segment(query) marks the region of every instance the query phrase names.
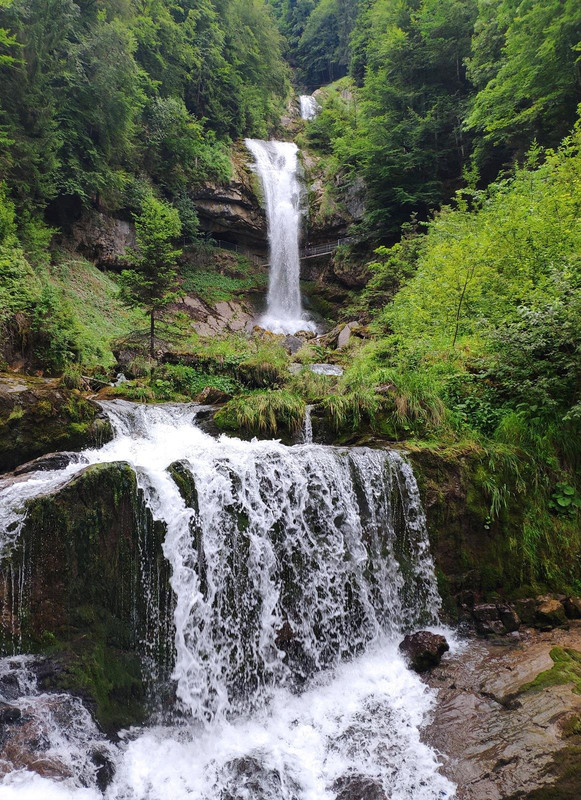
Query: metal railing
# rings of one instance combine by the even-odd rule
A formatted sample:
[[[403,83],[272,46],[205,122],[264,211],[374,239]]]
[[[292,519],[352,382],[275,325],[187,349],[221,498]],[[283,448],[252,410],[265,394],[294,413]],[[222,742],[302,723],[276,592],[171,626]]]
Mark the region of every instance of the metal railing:
[[[300,250],[300,260],[331,254],[338,247],[354,240],[350,237],[343,238],[317,245],[308,245]],[[254,263],[258,265],[268,266],[268,261],[265,260],[265,256],[262,256],[244,246],[229,241],[217,239],[209,239],[208,243],[214,246],[242,254]]]
[[[300,255],[301,259],[310,258],[320,255],[330,254],[332,252],[338,247],[354,240],[350,237],[339,239],[332,242],[329,242],[318,245],[308,246],[302,249]]]

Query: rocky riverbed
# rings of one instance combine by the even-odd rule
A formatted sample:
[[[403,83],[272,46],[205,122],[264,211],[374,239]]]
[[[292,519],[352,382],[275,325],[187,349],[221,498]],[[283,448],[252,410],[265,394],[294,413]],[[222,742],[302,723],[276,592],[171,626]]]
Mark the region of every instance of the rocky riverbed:
[[[581,797],[581,696],[578,692],[581,679],[581,621],[571,621],[569,630],[556,629],[542,633],[526,628],[502,638],[486,640],[470,640],[461,651],[445,656],[441,664],[426,675],[425,682],[438,690],[438,700],[431,724],[424,731],[424,739],[442,754],[444,774],[456,783],[458,800],[504,800],[522,798],[529,800],[566,800]]]

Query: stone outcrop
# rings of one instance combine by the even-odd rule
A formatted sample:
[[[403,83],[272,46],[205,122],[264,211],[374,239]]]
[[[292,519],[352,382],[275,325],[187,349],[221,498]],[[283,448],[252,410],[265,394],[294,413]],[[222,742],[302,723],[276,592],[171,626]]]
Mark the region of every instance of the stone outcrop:
[[[181,305],[185,306],[186,313],[192,320],[191,326],[199,336],[212,336],[218,334],[233,333],[252,329],[254,314],[247,302],[237,300],[219,301],[214,306],[210,307],[199,298],[189,293],[183,299]]]
[[[82,396],[80,392],[63,387],[57,380],[2,374],[0,378],[0,471],[6,471],[39,456],[59,450],[76,450],[108,441],[112,435],[111,428],[98,405]]]
[[[194,190],[192,197],[199,217],[200,229],[211,234],[217,239],[221,238],[262,251],[266,250],[266,218],[261,203],[261,189],[259,181],[250,168],[252,161],[251,155],[241,142],[231,153],[233,176],[227,184],[221,184],[209,182]]]
[[[43,689],[69,690],[85,699],[107,732],[142,720],[145,714],[146,678],[156,679],[154,663],[162,674],[169,664],[174,641],[170,632],[168,641],[163,633],[170,629],[172,597],[169,587],[169,566],[162,553],[164,527],[154,522],[142,502],[133,471],[126,463],[116,463],[90,466],[57,493],[29,500],[24,525],[11,552],[2,562],[0,574],[0,649],[7,654],[17,649],[49,653],[55,666],[44,675]],[[148,656],[148,676],[142,675],[142,657]]]
[[[425,676],[426,683],[438,690],[431,721],[422,737],[444,755],[442,771],[457,784],[457,800],[540,800],[549,799],[572,800],[577,797],[581,779],[581,696],[575,692],[575,682],[581,676],[581,623],[572,623],[570,631],[556,628],[550,632],[528,632],[500,644],[497,639],[472,641],[469,646],[452,655]],[[558,662],[570,654],[570,662]],[[569,665],[577,662],[578,672]]]
[[[439,664],[444,653],[449,650],[449,646],[444,636],[426,631],[421,631],[413,634],[406,635],[399,646],[400,651],[404,654],[408,661],[411,668],[417,672],[424,672]]]
[[[70,227],[70,238],[76,250],[103,269],[119,268],[123,265],[127,250],[136,246],[135,226],[132,222],[118,218],[93,210],[84,214],[81,218]]]

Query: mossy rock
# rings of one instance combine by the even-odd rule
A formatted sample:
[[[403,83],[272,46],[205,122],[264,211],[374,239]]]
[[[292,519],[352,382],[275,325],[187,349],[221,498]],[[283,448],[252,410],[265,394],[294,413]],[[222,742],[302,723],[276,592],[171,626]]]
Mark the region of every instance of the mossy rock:
[[[0,375],[0,472],[10,470],[23,463],[50,452],[62,450],[79,450],[86,447],[99,445],[111,439],[113,434],[111,427],[97,404],[86,398],[77,390],[67,389],[57,381],[26,376]]]
[[[532,681],[525,684],[518,690],[518,694],[530,691],[540,691],[550,686],[561,685],[570,683],[574,692],[581,695],[581,653],[571,648],[556,647],[552,648],[549,655],[554,663],[551,668],[542,672]]]
[[[164,680],[172,663],[173,641],[160,640],[160,630],[170,630],[173,599],[169,585],[169,566],[162,552],[165,528],[152,520],[138,488],[134,472],[127,463],[91,465],[57,493],[28,501],[26,520],[15,547],[3,563],[0,575],[0,643],[5,653],[33,651],[50,655],[60,666],[50,688],[63,688],[79,694],[87,700],[100,724],[109,732],[124,726],[141,722],[147,713],[146,695],[149,681]]]
[[[578,800],[581,783],[581,744],[574,744],[557,752],[547,772],[547,784],[524,795],[521,791],[506,800]]]

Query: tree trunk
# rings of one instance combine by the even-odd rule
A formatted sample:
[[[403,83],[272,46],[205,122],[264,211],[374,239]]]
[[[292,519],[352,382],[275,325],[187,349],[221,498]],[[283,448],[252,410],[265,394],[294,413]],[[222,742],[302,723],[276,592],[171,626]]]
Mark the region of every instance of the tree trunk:
[[[154,309],[151,309],[150,314],[150,356],[153,360],[154,357],[155,339],[155,324]]]

